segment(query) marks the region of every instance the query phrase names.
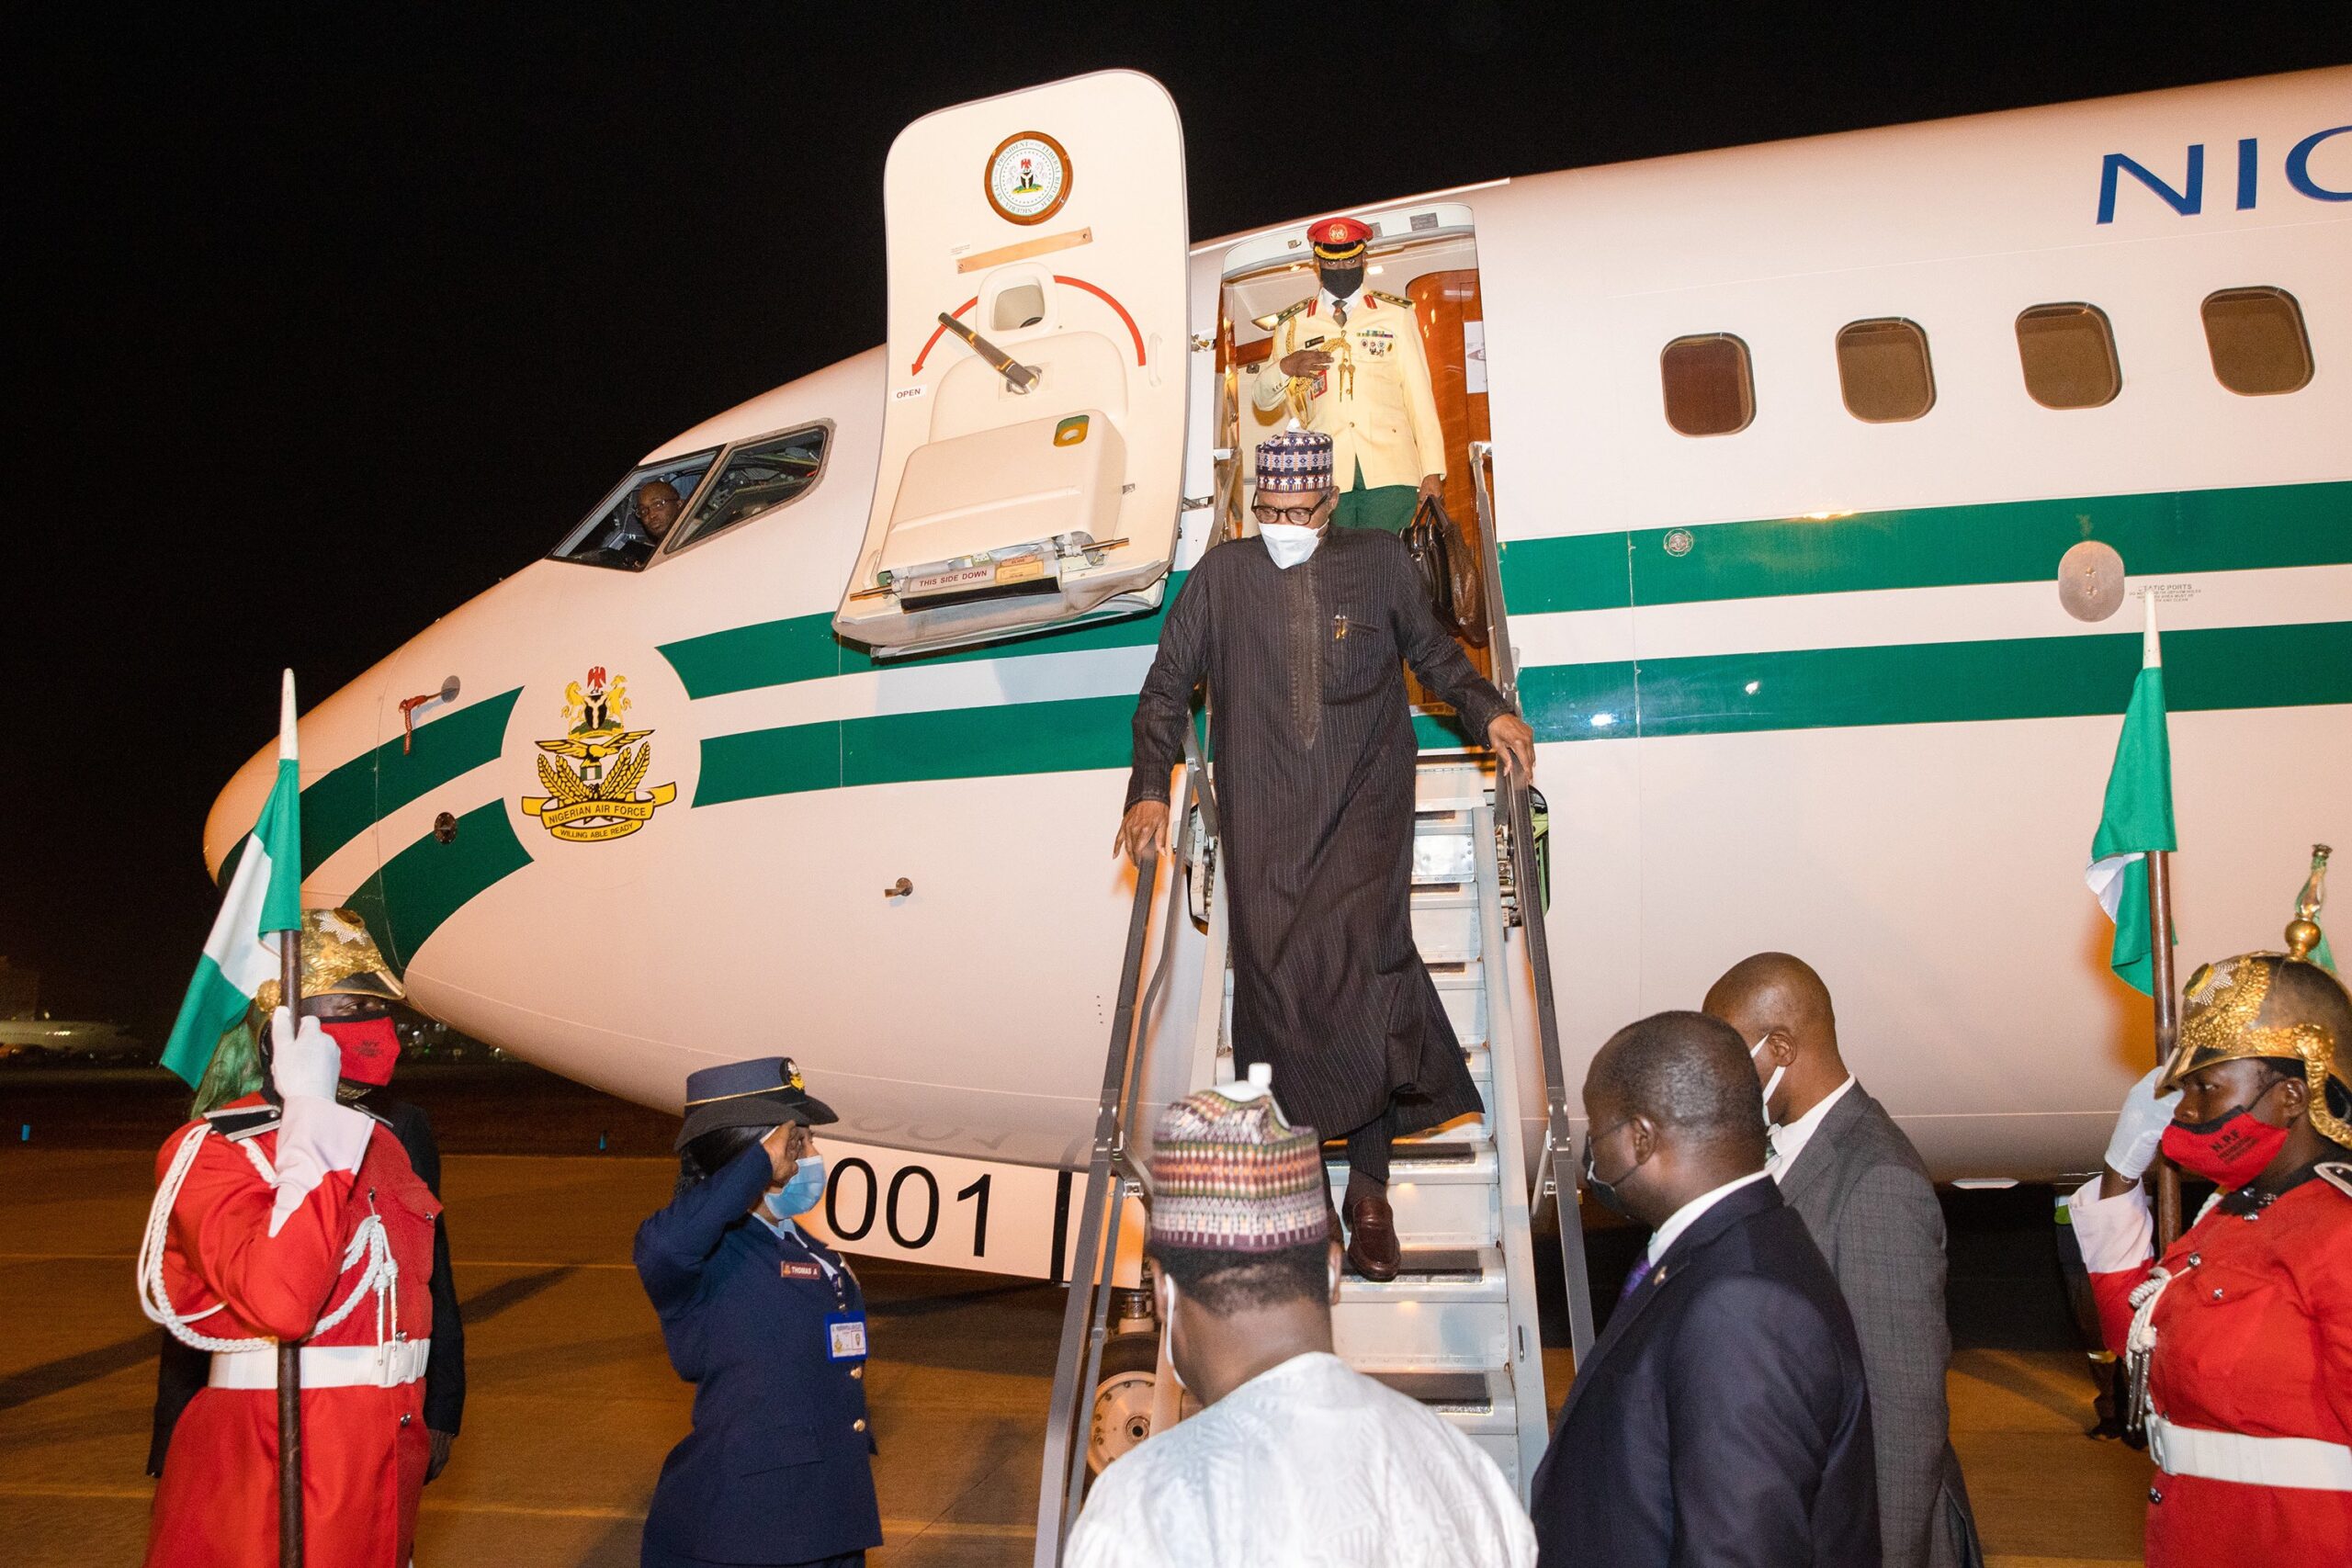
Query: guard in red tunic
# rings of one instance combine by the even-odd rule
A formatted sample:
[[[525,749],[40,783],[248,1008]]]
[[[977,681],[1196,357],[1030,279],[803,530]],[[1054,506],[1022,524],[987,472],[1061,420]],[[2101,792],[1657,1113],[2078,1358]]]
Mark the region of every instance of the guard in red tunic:
[[[2091,1275],[2108,1345],[2124,1357],[2156,1469],[2147,1517],[2144,1561],[2157,1568],[2245,1563],[2266,1568],[2337,1568],[2352,1559],[2352,1003],[2339,982],[2307,956],[2320,937],[2312,892],[2287,936],[2289,952],[2248,953],[2198,970],[2188,985],[2179,1047],[2170,1062],[2136,1086],[2120,1116],[2104,1174],[2074,1195],[2069,1211]],[[2222,1190],[2161,1259],[2152,1258],[2149,1211],[2139,1179],[2159,1148],[2186,1170],[2214,1181]]]
[[[181,1340],[211,1353],[209,1382],[179,1419],[153,1501],[147,1568],[272,1568],[278,1562],[277,1359],[279,1340],[301,1341],[305,1555],[311,1568],[407,1568],[430,1449],[421,1402],[430,1326],[435,1202],[387,1124],[337,1100],[338,1081],[383,1082],[396,1049],[383,1001],[401,993],[364,928],[347,910],[306,915],[304,1017],[273,1014],[272,1092],[243,1095],[174,1134],[159,1158],[159,1188],[139,1258],[141,1304]]]

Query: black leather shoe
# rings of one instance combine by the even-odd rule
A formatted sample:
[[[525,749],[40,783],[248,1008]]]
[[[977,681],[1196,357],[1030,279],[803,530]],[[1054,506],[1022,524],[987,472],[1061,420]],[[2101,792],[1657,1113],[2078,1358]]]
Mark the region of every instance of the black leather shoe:
[[[1346,1252],[1349,1262],[1361,1276],[1376,1283],[1395,1280],[1401,1267],[1401,1247],[1394,1224],[1393,1210],[1385,1195],[1351,1197],[1346,1205],[1348,1237]]]

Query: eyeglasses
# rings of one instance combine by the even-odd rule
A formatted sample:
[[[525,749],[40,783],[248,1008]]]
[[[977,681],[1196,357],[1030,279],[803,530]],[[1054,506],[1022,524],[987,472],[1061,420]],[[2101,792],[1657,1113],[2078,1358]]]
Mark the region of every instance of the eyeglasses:
[[[1306,507],[1280,508],[1265,505],[1254,505],[1252,511],[1260,524],[1280,524],[1296,526],[1312,526],[1320,503]]]

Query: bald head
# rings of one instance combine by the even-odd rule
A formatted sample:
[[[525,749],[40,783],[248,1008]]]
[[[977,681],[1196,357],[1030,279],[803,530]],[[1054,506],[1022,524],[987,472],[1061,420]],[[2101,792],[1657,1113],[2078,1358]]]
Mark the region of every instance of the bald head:
[[[1766,1153],[1764,1129],[1744,1043],[1724,1021],[1695,1011],[1670,1011],[1645,1018],[1614,1034],[1593,1058],[1583,1089],[1594,1173],[1614,1186],[1631,1213],[1653,1227],[1694,1196],[1763,1168]]]
[[[1813,967],[1792,954],[1767,951],[1737,962],[1710,987],[1702,1005],[1705,1012],[1730,1024],[1753,1054],[1758,1081],[1770,1082],[1780,1073],[1770,1108],[1773,1121],[1785,1125],[1842,1083],[1848,1075],[1839,1049],[1833,1003],[1826,986]]]

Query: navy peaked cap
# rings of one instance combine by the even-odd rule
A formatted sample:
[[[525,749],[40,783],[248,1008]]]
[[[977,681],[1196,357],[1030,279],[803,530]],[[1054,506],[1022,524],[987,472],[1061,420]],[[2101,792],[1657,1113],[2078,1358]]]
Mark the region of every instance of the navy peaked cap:
[[[690,1074],[686,1081],[684,1120],[675,1145],[680,1148],[704,1133],[734,1126],[773,1126],[790,1122],[822,1125],[839,1121],[831,1108],[808,1095],[797,1066],[788,1057],[770,1056],[701,1069]]]

